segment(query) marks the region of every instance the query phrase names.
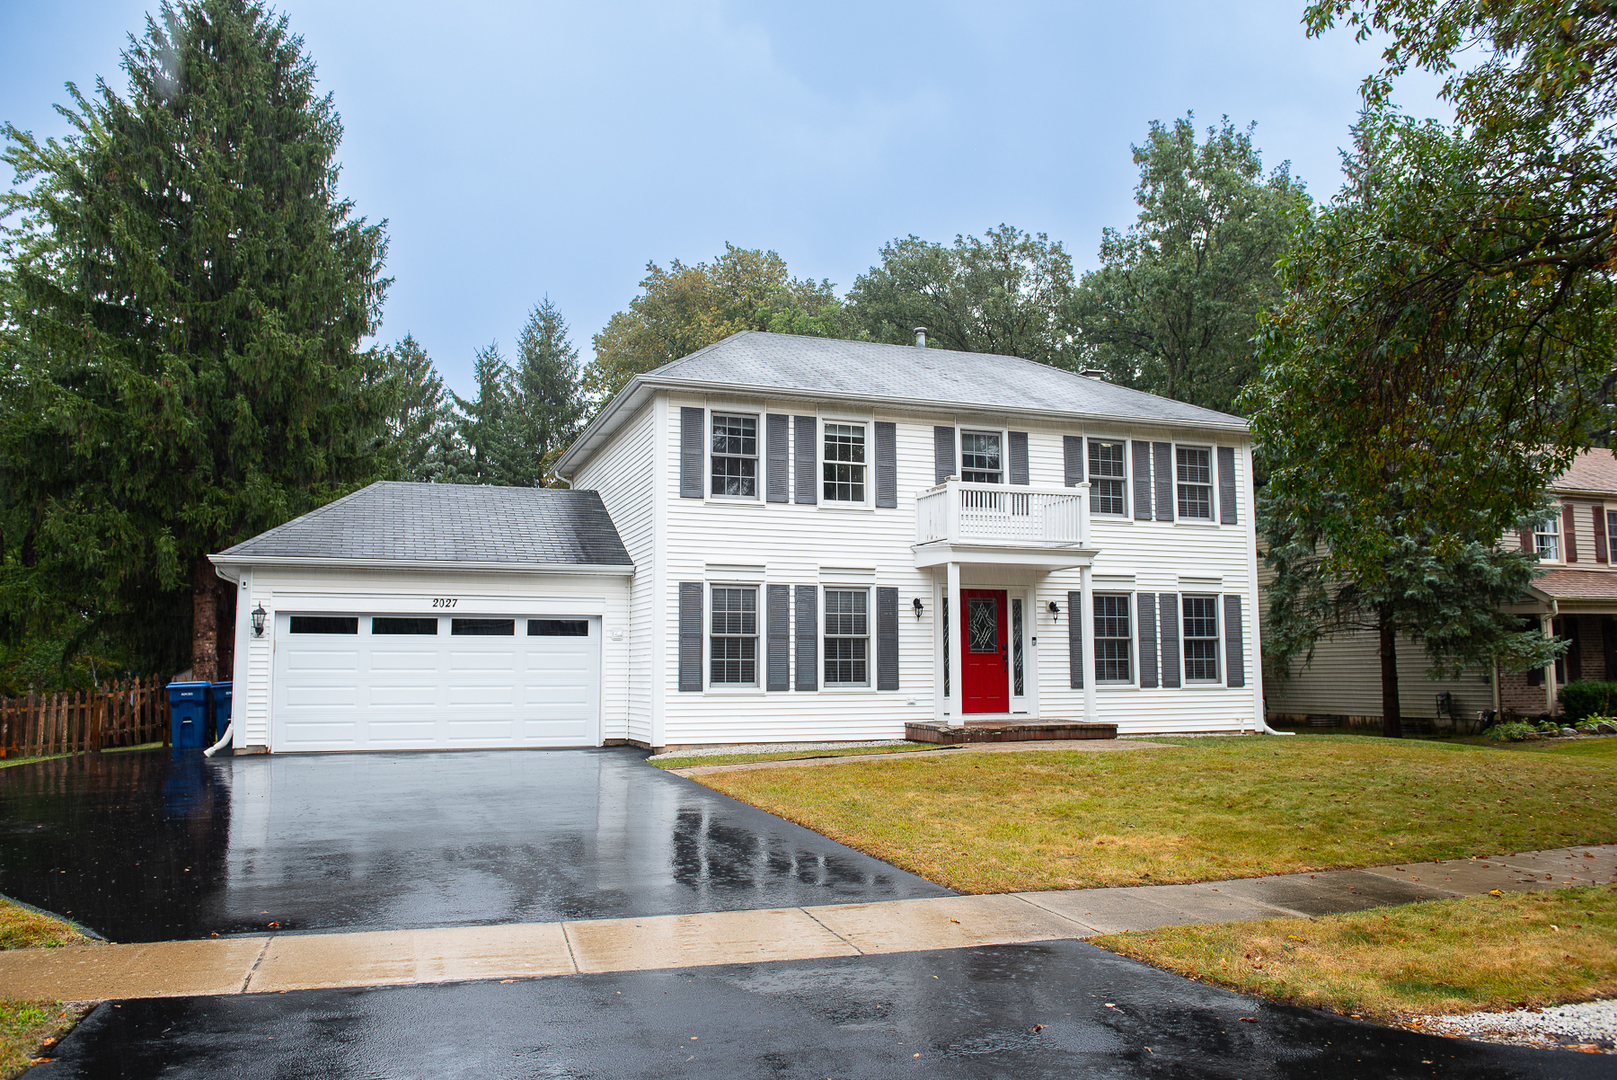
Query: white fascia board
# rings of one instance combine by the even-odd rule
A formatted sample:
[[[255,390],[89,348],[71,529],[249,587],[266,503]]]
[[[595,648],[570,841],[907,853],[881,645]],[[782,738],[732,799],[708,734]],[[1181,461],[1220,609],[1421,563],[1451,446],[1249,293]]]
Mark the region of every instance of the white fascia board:
[[[317,569],[416,570],[494,573],[527,573],[572,576],[634,576],[634,565],[569,564],[403,559],[321,558],[286,556],[235,556],[209,555],[220,575],[236,579],[225,572],[225,568],[284,567]]]
[[[555,473],[569,479],[574,465],[580,463],[617,429],[616,416],[626,407],[639,403],[647,390],[658,389],[704,395],[716,392],[742,397],[781,398],[841,403],[851,401],[906,411],[982,413],[987,412],[1009,416],[1021,416],[1046,421],[1050,418],[1159,429],[1169,432],[1188,428],[1245,435],[1251,430],[1247,422],[1236,417],[1228,421],[1201,421],[1126,417],[1113,413],[1062,412],[1032,405],[1025,408],[991,406],[978,402],[869,395],[860,397],[839,391],[744,384],[718,384],[708,381],[637,375],[604,409],[556,463]]]
[[[972,544],[944,541],[934,541],[923,544],[912,545],[917,570],[955,562],[966,565],[994,565],[1032,567],[1050,572],[1092,565],[1099,548],[1061,547],[1048,547]]]

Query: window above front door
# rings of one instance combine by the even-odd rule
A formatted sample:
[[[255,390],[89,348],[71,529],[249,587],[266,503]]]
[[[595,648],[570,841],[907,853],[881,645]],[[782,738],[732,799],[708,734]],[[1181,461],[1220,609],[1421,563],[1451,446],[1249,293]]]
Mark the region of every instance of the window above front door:
[[[961,447],[962,481],[977,483],[1000,484],[1003,476],[1002,435],[998,432],[968,431],[960,432]]]

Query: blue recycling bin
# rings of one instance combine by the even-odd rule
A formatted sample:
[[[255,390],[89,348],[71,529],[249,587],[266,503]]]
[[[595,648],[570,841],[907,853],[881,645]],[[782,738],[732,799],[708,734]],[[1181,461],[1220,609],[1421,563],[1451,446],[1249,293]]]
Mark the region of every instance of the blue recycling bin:
[[[207,731],[211,684],[205,681],[171,682],[167,687],[171,712],[171,745],[174,750],[199,750],[208,747]]]
[[[211,691],[210,724],[207,739],[210,746],[222,737],[230,723],[232,696],[232,681],[212,683]]]

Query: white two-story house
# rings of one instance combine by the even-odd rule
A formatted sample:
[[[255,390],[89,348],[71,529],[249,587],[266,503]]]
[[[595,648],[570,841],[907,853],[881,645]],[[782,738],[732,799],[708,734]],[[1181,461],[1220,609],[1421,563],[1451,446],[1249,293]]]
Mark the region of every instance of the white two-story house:
[[[1012,357],[746,331],[630,381],[557,463],[573,492],[380,484],[214,557],[239,588],[237,749],[327,749],[632,743],[649,747],[902,737],[906,722],[1057,719],[1116,723],[1120,733],[1262,730],[1250,441],[1243,420]],[[401,700],[425,718],[407,737],[386,718]],[[456,536],[488,528],[494,514],[512,541],[477,544]],[[315,543],[336,530],[343,545]]]

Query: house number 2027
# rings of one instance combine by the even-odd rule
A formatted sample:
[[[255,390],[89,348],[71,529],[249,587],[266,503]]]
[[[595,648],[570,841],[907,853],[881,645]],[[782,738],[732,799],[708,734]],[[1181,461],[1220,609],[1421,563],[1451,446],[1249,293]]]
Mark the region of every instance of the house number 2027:
[[[457,598],[434,598],[431,605],[435,608],[454,608],[457,604]]]

